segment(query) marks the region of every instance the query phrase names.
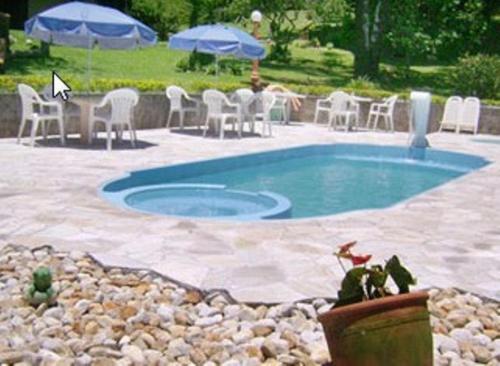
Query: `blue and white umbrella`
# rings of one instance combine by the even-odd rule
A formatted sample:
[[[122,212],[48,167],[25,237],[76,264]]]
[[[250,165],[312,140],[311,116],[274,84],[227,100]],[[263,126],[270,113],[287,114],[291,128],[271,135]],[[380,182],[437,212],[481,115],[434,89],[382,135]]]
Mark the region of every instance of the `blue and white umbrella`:
[[[26,35],[50,43],[69,46],[85,48],[89,50],[88,72],[90,72],[91,54],[90,50],[96,45],[104,49],[129,49],[144,46],[154,45],[157,41],[157,36],[155,31],[137,20],[113,8],[75,1],[51,8],[36,15],[26,21],[24,27]]]
[[[259,42],[259,41],[247,33],[236,28],[219,24],[213,25],[202,25],[178,33],[170,37],[169,42],[169,47],[173,49],[179,49],[189,51],[193,51],[215,55],[216,69],[216,74],[218,74],[218,55],[232,55],[238,58],[242,58],[254,60],[259,60],[265,58],[265,49]]]
[[[259,60],[265,58],[265,49],[259,42],[259,41],[247,33],[236,28],[219,24],[213,25],[204,25],[195,27],[178,33],[169,38],[169,48],[219,55],[232,55],[238,58],[243,58],[255,60]]]

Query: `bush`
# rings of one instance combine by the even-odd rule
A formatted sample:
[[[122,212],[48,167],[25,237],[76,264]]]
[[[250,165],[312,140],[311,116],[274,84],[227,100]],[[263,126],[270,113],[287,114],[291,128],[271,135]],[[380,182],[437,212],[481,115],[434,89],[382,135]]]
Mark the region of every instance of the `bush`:
[[[471,95],[483,98],[500,99],[500,56],[479,55],[461,57],[458,63],[451,75],[451,83],[456,92],[463,95]]]

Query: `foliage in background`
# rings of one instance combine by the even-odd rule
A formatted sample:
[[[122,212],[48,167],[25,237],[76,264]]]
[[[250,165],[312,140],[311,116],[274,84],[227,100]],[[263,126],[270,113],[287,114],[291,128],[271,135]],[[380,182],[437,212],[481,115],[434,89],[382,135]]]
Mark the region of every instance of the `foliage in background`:
[[[129,11],[130,15],[140,20],[157,32],[160,39],[164,40],[168,39],[169,34],[178,31],[180,26],[187,23],[191,10],[188,3],[183,0],[171,0],[167,1],[161,0],[132,0]]]
[[[474,56],[467,56],[460,59],[455,69],[451,74],[452,84],[458,93],[462,95],[473,95],[482,98],[500,99],[500,56],[491,56],[479,54]]]
[[[306,34],[309,29],[321,19],[320,15],[325,15],[343,8],[341,7],[345,0],[290,0],[284,1],[254,0],[236,0],[231,3],[228,14],[234,16],[237,21],[247,24],[252,11],[256,9],[262,12],[267,25],[269,26],[269,36],[271,44],[270,52],[266,59],[269,61],[276,61],[282,63],[289,63],[291,59],[290,44],[302,35]]]

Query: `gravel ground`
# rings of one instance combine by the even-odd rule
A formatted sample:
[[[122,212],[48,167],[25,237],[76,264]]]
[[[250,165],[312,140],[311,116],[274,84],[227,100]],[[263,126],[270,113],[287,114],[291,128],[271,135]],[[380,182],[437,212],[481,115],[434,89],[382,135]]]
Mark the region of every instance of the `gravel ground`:
[[[130,272],[117,268],[105,269],[84,253],[74,252],[58,252],[46,247],[30,250],[21,247],[7,246],[0,250],[0,364],[33,365],[205,365],[244,366],[261,365],[322,365],[330,360],[321,326],[316,319],[318,314],[328,310],[332,304],[329,300],[317,299],[296,303],[269,305],[251,305],[236,303],[222,291],[206,293],[184,287],[147,271]],[[498,303],[452,289],[438,290],[433,288],[430,292],[429,308],[434,336],[435,365],[500,365],[500,307]],[[54,288],[58,291],[57,305],[49,308],[43,305],[35,309],[27,304],[23,294],[31,279],[32,270],[41,265],[49,266],[54,272]]]

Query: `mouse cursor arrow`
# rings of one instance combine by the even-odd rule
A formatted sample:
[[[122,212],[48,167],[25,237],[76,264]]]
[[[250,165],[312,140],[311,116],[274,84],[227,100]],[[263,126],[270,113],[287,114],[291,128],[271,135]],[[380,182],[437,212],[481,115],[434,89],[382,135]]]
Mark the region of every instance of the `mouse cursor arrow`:
[[[68,100],[68,96],[67,92],[71,90],[70,86],[59,77],[55,71],[53,71],[52,78],[52,94],[53,98],[55,98],[59,95],[64,101]]]

